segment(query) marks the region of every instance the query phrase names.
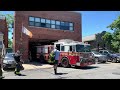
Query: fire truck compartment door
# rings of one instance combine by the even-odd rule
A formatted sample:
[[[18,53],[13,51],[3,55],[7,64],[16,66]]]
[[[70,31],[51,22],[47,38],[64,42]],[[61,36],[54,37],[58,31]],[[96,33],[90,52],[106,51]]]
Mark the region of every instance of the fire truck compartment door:
[[[69,63],[72,65],[76,64],[78,57],[76,56],[68,56],[69,60]]]

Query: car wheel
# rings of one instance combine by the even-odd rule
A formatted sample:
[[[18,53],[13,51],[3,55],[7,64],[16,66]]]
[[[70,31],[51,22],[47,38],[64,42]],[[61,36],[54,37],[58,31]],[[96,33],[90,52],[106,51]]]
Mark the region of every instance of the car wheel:
[[[112,61],[112,63],[116,63],[117,62],[117,58],[113,58]]]
[[[106,61],[102,61],[102,63],[106,63]]]
[[[4,67],[3,70],[6,71],[8,69]]]

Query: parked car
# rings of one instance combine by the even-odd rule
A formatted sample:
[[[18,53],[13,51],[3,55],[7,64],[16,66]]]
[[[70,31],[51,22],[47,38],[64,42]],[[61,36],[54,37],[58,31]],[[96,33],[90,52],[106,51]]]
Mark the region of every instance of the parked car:
[[[16,54],[12,53],[7,53],[4,58],[3,61],[3,69],[14,68],[16,67],[16,62],[14,58],[14,55]]]
[[[96,61],[96,62],[105,63],[106,63],[108,58],[107,59],[107,55],[103,55],[96,51],[92,51],[92,53]]]
[[[113,62],[117,62],[117,55],[111,51],[107,50],[100,50],[99,52],[104,55],[107,55],[108,59],[109,60]]]
[[[116,53],[116,61],[114,62],[120,62],[120,53]]]

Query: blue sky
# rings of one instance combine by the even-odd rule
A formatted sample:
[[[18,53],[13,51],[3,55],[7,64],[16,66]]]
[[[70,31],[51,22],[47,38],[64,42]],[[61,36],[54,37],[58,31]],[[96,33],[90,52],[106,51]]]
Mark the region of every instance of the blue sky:
[[[120,15],[120,11],[75,11],[82,14],[82,37],[94,34],[99,33],[103,31],[113,32],[110,30],[108,30],[110,29],[105,27],[109,26],[115,19],[118,19],[116,18]],[[2,14],[10,14],[14,15],[14,11],[0,11]],[[11,38],[12,37],[10,32],[9,34],[9,38]]]

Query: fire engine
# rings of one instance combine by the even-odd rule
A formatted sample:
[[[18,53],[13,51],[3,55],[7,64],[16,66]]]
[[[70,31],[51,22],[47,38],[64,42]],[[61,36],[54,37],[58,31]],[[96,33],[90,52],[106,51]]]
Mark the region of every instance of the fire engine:
[[[90,65],[95,64],[95,61],[93,56],[91,52],[90,45],[85,43],[72,40],[68,39],[63,39],[61,40],[56,41],[58,42],[54,42],[54,45],[48,45],[40,46],[38,50],[43,53],[45,60],[49,61],[47,60],[49,60],[51,51],[56,47],[57,47],[60,52],[59,64],[64,67],[76,66],[80,66],[82,67]]]

